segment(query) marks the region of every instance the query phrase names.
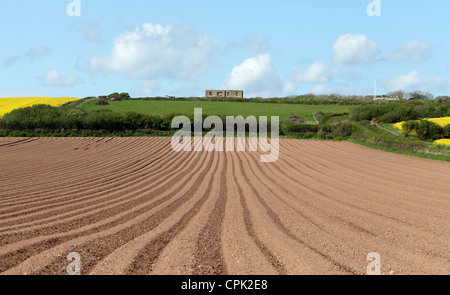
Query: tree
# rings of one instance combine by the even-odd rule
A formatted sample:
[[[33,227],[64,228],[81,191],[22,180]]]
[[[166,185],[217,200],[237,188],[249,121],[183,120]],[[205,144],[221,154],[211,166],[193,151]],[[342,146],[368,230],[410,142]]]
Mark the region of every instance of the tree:
[[[120,97],[119,93],[115,92],[116,93],[112,93],[109,95],[108,96],[109,99],[115,98],[119,98]]]
[[[446,125],[443,129],[443,138],[450,138],[450,124],[448,125]]]
[[[438,102],[450,102],[450,96],[439,96],[435,98]]]
[[[401,99],[405,98],[406,94],[404,91],[400,90],[396,91],[393,91],[388,93],[388,96],[391,97],[399,97],[397,98]]]
[[[419,123],[418,122],[414,120],[409,120],[411,121],[407,121],[402,124],[402,130],[406,137],[408,137],[412,131],[416,130],[418,126]]]
[[[426,120],[420,120],[417,128],[416,129],[417,134],[420,140],[425,140],[432,139],[434,140],[442,138],[443,132],[443,128],[439,125],[430,121]]]
[[[119,98],[123,100],[127,99],[131,98],[130,97],[129,93],[127,93],[123,92],[119,94]]]
[[[421,91],[415,91],[410,94],[412,100],[413,99],[428,100],[432,100],[434,98],[433,94],[429,93],[425,93]]]

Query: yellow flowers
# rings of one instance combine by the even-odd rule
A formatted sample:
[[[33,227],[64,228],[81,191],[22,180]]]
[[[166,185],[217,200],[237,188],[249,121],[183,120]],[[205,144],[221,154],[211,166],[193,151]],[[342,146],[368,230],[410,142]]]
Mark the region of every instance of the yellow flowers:
[[[53,106],[60,106],[68,102],[79,100],[79,98],[71,97],[56,97],[58,98],[52,97],[18,97],[8,98],[0,97],[0,117],[12,111],[12,110],[22,108],[39,104],[45,104]]]
[[[450,117],[443,117],[439,118],[434,118],[424,119],[433,122],[441,126],[441,127],[445,127],[445,126],[450,124]],[[394,127],[400,130],[402,130],[402,126],[404,122],[400,122],[395,124],[394,123]]]
[[[402,130],[402,128],[404,121],[403,122],[399,122],[393,125],[394,127],[400,130]]]
[[[442,127],[444,127],[450,124],[450,117],[442,117],[438,118],[430,118],[425,120],[427,120],[437,124],[441,126]],[[437,144],[450,145],[450,139],[440,139],[433,142]],[[402,127],[404,122],[400,122],[395,124],[394,123],[394,127],[400,130],[402,130]],[[411,132],[411,134],[416,134],[413,132]]]
[[[439,144],[445,145],[449,145],[450,147],[450,139],[441,139],[434,141],[434,143]]]
[[[442,117],[440,118],[434,118],[428,119],[428,120],[437,124],[441,126],[441,127],[445,127],[445,126],[450,124],[450,117]]]

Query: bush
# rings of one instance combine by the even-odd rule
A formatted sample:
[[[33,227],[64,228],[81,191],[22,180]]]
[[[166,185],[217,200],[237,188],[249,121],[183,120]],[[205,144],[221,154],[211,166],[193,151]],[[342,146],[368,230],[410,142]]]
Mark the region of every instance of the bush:
[[[356,121],[367,120],[371,121],[372,119],[380,116],[386,113],[386,110],[384,106],[376,106],[371,105],[367,106],[363,106],[355,108],[353,108],[350,112],[350,117],[351,119]]]
[[[439,139],[443,137],[443,128],[437,124],[427,120],[420,120],[417,127],[416,128],[416,132],[420,140],[430,140],[428,139],[434,140]]]
[[[324,125],[322,126],[321,127],[319,134],[320,132],[320,134],[329,135],[334,131],[334,126],[330,125]]]
[[[108,97],[109,99],[114,98],[119,98],[120,96],[121,95],[117,92],[115,92],[108,95]]]
[[[332,135],[336,137],[336,136],[341,137],[346,137],[350,136],[354,133],[360,131],[360,128],[356,123],[352,122],[341,122],[334,126],[334,131],[333,129]]]
[[[317,125],[299,124],[290,124],[286,126],[286,133],[314,133],[314,134],[318,133],[319,129],[319,126]]]
[[[442,132],[443,138],[450,138],[450,125],[446,125],[443,129],[443,134]]]
[[[392,123],[430,117],[442,117],[450,113],[450,104],[434,101],[407,101],[409,102],[402,101],[398,102],[390,102],[384,105],[371,105],[361,106],[354,108],[350,111],[350,118],[355,121],[369,120],[370,121],[374,119],[379,122],[388,123]]]
[[[130,97],[129,93],[126,93],[124,92],[119,94],[119,98],[123,100],[130,99]]]
[[[143,114],[135,112],[127,112],[122,116],[122,120],[123,128],[126,130],[135,130],[139,128],[144,128],[142,129],[148,128],[148,121],[145,114]]]
[[[404,122],[402,125],[402,130],[406,137],[408,137],[413,131],[417,130],[419,123],[415,120],[411,120]]]
[[[114,112],[110,110],[101,110],[89,111],[74,107],[61,107],[57,108],[46,105],[39,105],[15,110],[4,116],[0,121],[0,127],[2,130],[15,131],[32,131],[41,134],[61,133],[66,135],[69,131],[79,134],[85,134],[89,137],[91,130],[96,134],[105,134],[144,129],[170,130],[170,123],[172,118],[130,112],[125,114]]]

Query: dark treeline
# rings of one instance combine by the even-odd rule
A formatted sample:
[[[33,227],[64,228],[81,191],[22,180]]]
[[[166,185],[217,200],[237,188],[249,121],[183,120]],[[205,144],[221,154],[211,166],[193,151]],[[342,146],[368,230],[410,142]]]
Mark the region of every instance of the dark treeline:
[[[177,97],[173,96],[155,97],[150,97],[130,98],[129,93],[116,93],[118,92],[108,95],[97,97],[105,99],[118,98],[125,100],[129,99],[134,100],[153,100],[176,101],[205,101],[203,100],[214,101],[241,102],[264,103],[300,104],[317,105],[381,105],[388,104],[389,100],[374,100],[372,95],[368,95],[364,96],[360,95],[343,95],[335,93],[331,94],[315,94],[311,93],[284,97],[264,98],[259,97],[245,98],[231,98],[217,97],[213,98],[197,97]],[[401,91],[394,91],[378,97],[396,97],[401,99],[396,103],[407,103],[410,101],[423,101],[450,102],[450,96],[441,96],[435,97],[430,93],[426,93],[419,91],[408,93]],[[91,99],[96,97],[87,97]]]
[[[404,132],[406,137],[413,133],[417,135],[420,140],[434,140],[444,138],[450,138],[450,125],[443,127],[433,122],[426,120],[410,120],[403,123],[402,127],[402,131]]]
[[[62,135],[71,136],[84,135],[88,136],[93,135],[114,135],[114,134],[139,131],[143,133],[153,134],[156,131],[171,131],[170,126],[173,118],[176,114],[166,116],[162,116],[134,113],[129,113],[123,114],[109,110],[90,111],[75,107],[68,106],[58,107],[54,107],[47,105],[35,105],[35,106],[14,110],[3,117],[0,121],[0,129],[4,133],[25,132],[27,136],[34,135]]]
[[[175,128],[171,128],[173,118],[180,115],[188,117],[191,123],[191,129],[194,133],[194,119],[193,115],[185,115],[177,113],[166,115],[156,115],[133,112],[121,113],[108,110],[86,110],[76,107],[68,105],[61,107],[54,107],[47,105],[35,105],[35,106],[14,110],[0,119],[0,135],[5,136],[112,136],[166,135],[170,135],[183,127],[181,124]],[[218,116],[225,125],[227,116]],[[271,129],[271,125],[269,121],[265,130],[270,133]],[[245,131],[249,132],[249,126],[245,125]],[[209,115],[203,114],[202,121]],[[204,132],[212,130],[204,128]]]
[[[434,101],[428,101],[410,102],[401,104],[394,102],[379,106],[373,106],[369,105],[365,106],[361,106],[354,108],[350,111],[350,118],[356,121],[368,120],[369,121],[374,120],[380,123],[393,123],[410,120],[416,120],[424,118],[443,117],[450,116],[450,103],[441,103]]]
[[[322,122],[316,125],[304,124],[286,124],[282,127],[283,131],[283,134],[296,137],[297,138],[309,138],[326,139],[341,140],[346,138],[357,132],[362,131],[360,127],[357,123],[353,122],[345,121],[347,122],[340,122],[336,124],[327,124],[326,122]]]
[[[326,97],[324,96],[317,97],[313,95],[301,95],[303,96],[271,98],[228,98],[218,97],[214,98],[196,97],[151,97],[129,98],[122,100],[145,100],[168,101],[206,101],[229,102],[256,103],[268,103],[291,104],[321,105],[378,105],[387,103],[387,101],[352,97],[343,97],[331,95]],[[98,98],[108,99],[108,96],[102,96]],[[87,97],[84,99],[92,99],[96,97]]]

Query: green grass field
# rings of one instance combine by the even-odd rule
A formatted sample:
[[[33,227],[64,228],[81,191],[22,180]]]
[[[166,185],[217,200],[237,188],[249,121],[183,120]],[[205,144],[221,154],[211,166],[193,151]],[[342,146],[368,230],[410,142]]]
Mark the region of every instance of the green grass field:
[[[80,107],[90,110],[108,109],[119,112],[137,112],[151,114],[167,115],[172,113],[193,114],[195,108],[202,108],[205,115],[223,115],[236,116],[240,115],[246,117],[251,115],[256,116],[280,116],[280,121],[295,114],[310,121],[314,121],[312,114],[321,111],[324,113],[331,112],[344,112],[349,111],[352,106],[326,105],[281,104],[261,103],[223,102],[199,101],[166,101],[144,100],[126,100],[122,101],[108,101],[110,106],[96,106],[94,101],[89,101]]]

